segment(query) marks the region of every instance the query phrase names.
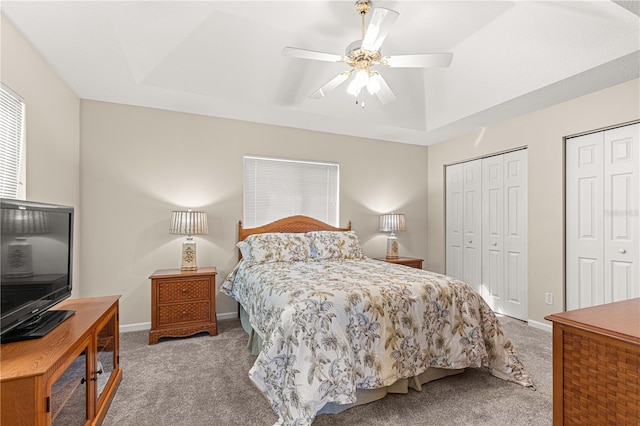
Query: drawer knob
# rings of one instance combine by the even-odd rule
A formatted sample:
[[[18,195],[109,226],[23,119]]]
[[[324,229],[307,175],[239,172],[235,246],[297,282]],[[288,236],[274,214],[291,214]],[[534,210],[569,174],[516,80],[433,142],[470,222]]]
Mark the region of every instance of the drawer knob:
[[[182,290],[183,295],[184,293],[185,295],[188,291],[188,289],[184,288]]]
[[[493,242],[492,244],[493,246],[497,246],[497,242]]]
[[[184,311],[182,313],[183,316],[187,315],[187,313],[188,312]]]
[[[619,249],[619,251],[621,254],[625,254],[626,253],[626,249]]]

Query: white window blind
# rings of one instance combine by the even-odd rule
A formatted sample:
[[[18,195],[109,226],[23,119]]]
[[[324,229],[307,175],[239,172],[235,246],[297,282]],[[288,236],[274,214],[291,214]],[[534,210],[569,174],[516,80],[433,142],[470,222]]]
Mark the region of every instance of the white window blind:
[[[248,227],[254,227],[263,225],[282,218],[294,215],[305,215],[338,227],[339,165],[334,163],[313,162],[249,156],[244,156],[244,211],[243,226]]]
[[[24,103],[21,98],[10,89],[3,84],[0,88],[0,197],[18,199],[20,185],[24,124]]]

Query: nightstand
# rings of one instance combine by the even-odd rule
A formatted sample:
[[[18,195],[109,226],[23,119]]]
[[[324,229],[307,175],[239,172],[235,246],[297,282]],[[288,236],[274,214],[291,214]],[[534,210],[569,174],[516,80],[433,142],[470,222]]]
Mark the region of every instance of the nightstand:
[[[213,336],[217,334],[217,323],[215,307],[215,279],[217,272],[216,267],[205,267],[192,271],[182,271],[178,269],[171,269],[157,270],[150,276],[151,282],[152,317],[149,335],[149,344],[157,344],[159,337],[179,337],[188,336],[202,332],[207,332]]]
[[[400,264],[418,269],[422,269],[423,259],[406,257],[400,257],[396,259],[391,259],[384,257],[380,258],[373,258],[376,260],[383,261],[391,263]]]

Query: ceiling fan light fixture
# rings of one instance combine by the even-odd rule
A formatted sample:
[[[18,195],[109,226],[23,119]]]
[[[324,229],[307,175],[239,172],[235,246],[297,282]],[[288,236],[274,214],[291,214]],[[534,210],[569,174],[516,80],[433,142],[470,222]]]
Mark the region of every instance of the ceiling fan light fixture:
[[[347,91],[349,94],[357,97],[360,93],[363,88],[368,86],[368,85],[371,80],[369,75],[369,71],[365,69],[359,69],[356,73],[353,79],[348,86]]]
[[[358,96],[360,93],[360,86],[357,85],[354,79],[347,87],[347,93],[351,95],[352,96],[358,97]]]
[[[447,67],[451,64],[452,53],[440,53],[382,56],[380,48],[398,17],[398,12],[380,7],[373,10],[367,31],[365,31],[365,16],[372,8],[372,0],[355,0],[355,9],[360,14],[362,31],[361,38],[347,45],[345,56],[291,47],[284,47],[282,55],[296,58],[345,63],[349,68],[309,95],[310,99],[320,99],[354,75],[347,88],[347,93],[357,97],[365,86],[370,94],[376,96],[382,105],[395,101],[396,97],[380,73],[374,67],[381,66],[392,68],[416,68]]]
[[[361,87],[357,84],[356,80],[352,80],[349,84],[347,88],[347,93],[351,95],[356,97],[360,94],[361,90]]]
[[[366,69],[361,69],[356,73],[355,80],[361,88],[362,87],[366,86],[369,80],[369,75]]]
[[[381,87],[380,83],[379,82],[376,78],[369,78],[368,82],[367,83],[367,91],[372,95],[374,95],[380,91]]]

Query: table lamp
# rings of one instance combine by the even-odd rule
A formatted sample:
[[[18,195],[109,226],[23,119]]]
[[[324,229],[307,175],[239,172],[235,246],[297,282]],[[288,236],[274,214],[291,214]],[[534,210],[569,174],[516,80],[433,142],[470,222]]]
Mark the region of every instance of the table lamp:
[[[173,211],[171,217],[170,230],[170,234],[187,235],[186,239],[182,245],[182,251],[181,270],[187,271],[197,270],[196,257],[196,245],[193,239],[193,235],[201,235],[208,234],[207,216],[205,212],[197,211],[193,211],[190,209],[186,211]]]
[[[387,240],[387,246],[386,259],[395,259],[399,258],[398,251],[398,243],[394,231],[403,231],[406,229],[405,218],[404,214],[389,213],[391,214],[384,214],[380,216],[379,225],[379,231],[386,232],[391,232]]]
[[[2,271],[4,275],[16,278],[33,276],[32,255],[32,245],[27,240],[26,235],[45,234],[50,232],[49,219],[49,214],[45,211],[39,211],[19,209],[2,209],[1,230],[2,234],[12,234],[16,235],[15,240],[9,244],[7,253],[8,259],[6,266],[7,269]]]

